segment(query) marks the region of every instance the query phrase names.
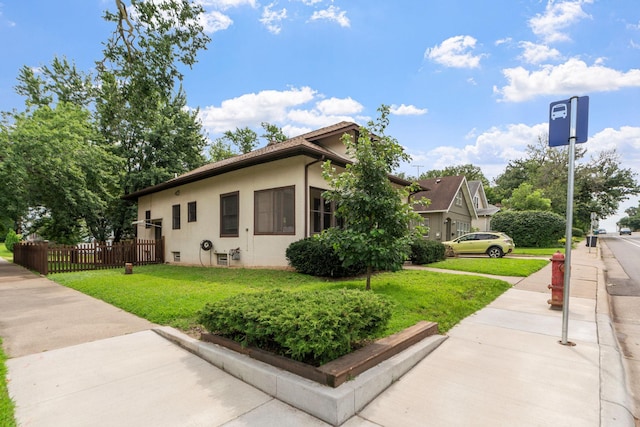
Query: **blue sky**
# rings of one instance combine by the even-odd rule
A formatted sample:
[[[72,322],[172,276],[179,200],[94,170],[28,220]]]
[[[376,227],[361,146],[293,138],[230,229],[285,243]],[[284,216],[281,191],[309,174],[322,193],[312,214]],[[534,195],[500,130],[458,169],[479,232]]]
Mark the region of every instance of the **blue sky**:
[[[202,122],[212,140],[223,132],[247,125],[260,133],[263,120],[280,126],[289,137],[346,119],[362,124],[375,117],[380,104],[390,105],[393,113],[388,133],[399,140],[413,160],[400,169],[410,174],[467,162],[479,166],[490,180],[502,172],[509,160],[524,157],[525,148],[548,130],[549,103],[575,96],[590,96],[588,156],[614,147],[621,156],[621,166],[640,172],[640,9],[636,0],[572,0],[564,1],[508,0],[477,1],[379,0],[278,0],[263,2],[256,0],[200,0],[207,13],[204,25],[213,40],[192,70],[185,70],[184,86],[190,107],[200,109]],[[61,2],[26,0],[0,0],[0,110],[23,109],[23,100],[13,92],[19,67],[49,65],[55,55],[64,56],[85,71],[91,69],[113,27],[101,19],[103,10],[115,8],[112,0],[68,0]],[[622,204],[620,215],[601,222],[612,231],[624,208],[639,204],[637,197]]]

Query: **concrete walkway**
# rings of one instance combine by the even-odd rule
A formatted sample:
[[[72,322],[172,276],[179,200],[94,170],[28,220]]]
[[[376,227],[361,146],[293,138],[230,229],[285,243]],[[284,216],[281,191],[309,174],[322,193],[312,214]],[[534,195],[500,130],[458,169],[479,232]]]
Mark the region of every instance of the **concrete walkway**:
[[[349,427],[400,426],[634,426],[633,409],[626,387],[625,375],[609,316],[603,269],[597,249],[581,246],[572,252],[572,275],[568,337],[576,346],[560,345],[563,312],[549,309],[550,265],[525,279],[509,279],[516,285],[484,309],[467,318],[449,332],[447,340],[342,425]],[[21,426],[323,426],[330,425],[288,405],[234,377],[151,331],[151,324],[104,303],[61,286],[0,260],[0,333],[8,356],[9,391],[17,406],[16,416]]]

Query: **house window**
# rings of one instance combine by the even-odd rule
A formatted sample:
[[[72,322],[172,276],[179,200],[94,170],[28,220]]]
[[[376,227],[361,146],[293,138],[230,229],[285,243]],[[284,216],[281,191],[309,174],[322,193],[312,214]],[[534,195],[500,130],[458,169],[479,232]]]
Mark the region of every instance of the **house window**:
[[[239,193],[237,192],[225,194],[220,196],[221,221],[220,232],[220,237],[237,237],[239,232]]]
[[[326,200],[322,196],[323,190],[315,188],[310,188],[310,221],[311,229],[310,227],[311,234],[317,234],[326,229],[332,227],[339,226],[335,216],[335,204]]]
[[[424,236],[429,236],[429,235],[430,229],[429,231],[430,223],[430,218],[428,217],[423,217],[423,224],[422,224],[427,230]]]
[[[146,210],[145,213],[145,228],[147,228],[147,229],[152,227],[151,222],[151,212],[150,210]]]
[[[180,229],[180,205],[178,204],[172,206],[172,229]]]
[[[480,197],[476,196],[474,198],[474,205],[477,210],[479,207],[479,198]]]
[[[255,234],[295,234],[295,186],[286,187],[259,191],[254,192],[254,226]]]
[[[462,206],[463,196],[461,191],[460,191],[456,194],[455,201],[456,206]]]
[[[195,201],[191,202],[189,202],[187,206],[188,208],[188,222],[196,222],[197,220],[197,206]]]
[[[459,221],[456,223],[456,227],[457,237],[461,236],[470,232],[470,223],[462,222],[463,221]]]

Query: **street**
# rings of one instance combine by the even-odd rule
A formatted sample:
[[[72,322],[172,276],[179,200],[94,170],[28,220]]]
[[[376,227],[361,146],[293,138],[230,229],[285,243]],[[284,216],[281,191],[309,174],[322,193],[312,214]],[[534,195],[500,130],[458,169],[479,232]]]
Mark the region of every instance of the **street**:
[[[635,401],[636,408],[640,408],[640,262],[640,232],[630,236],[609,235],[599,236],[599,244],[606,270],[607,290],[610,296],[610,303],[614,327],[627,367],[629,378],[628,382]]]

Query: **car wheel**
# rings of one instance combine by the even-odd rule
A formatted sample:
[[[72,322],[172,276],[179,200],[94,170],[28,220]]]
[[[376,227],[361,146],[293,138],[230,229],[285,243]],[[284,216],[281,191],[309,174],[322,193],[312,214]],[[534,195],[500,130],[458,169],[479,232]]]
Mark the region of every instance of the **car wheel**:
[[[503,257],[503,252],[501,248],[496,246],[492,246],[494,247],[490,247],[487,251],[488,256],[492,258],[499,258]]]

